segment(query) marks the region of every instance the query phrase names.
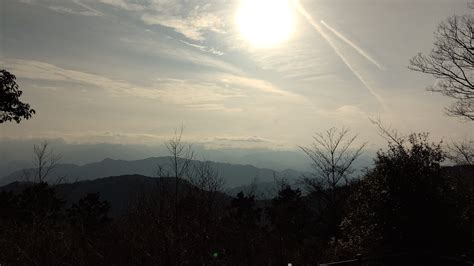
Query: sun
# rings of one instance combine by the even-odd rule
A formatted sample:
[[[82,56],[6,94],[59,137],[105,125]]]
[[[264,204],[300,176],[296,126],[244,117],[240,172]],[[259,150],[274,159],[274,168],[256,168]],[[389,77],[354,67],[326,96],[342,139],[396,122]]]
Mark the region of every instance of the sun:
[[[236,16],[236,22],[243,37],[253,46],[257,48],[262,48],[271,47],[281,43],[289,39],[294,30],[295,18],[293,8],[289,0],[241,0],[241,4]]]

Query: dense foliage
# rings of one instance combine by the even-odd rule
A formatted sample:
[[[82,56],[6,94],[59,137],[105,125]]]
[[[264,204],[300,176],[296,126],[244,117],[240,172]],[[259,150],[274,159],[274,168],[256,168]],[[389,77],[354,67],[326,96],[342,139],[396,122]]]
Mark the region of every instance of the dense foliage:
[[[427,134],[409,135],[407,142],[403,139],[390,143],[388,152],[378,152],[374,167],[356,184],[349,203],[350,209],[342,225],[345,231],[347,248],[367,254],[384,254],[392,252],[427,252],[433,254],[441,253],[448,254],[466,254],[471,247],[473,223],[473,214],[470,206],[473,195],[461,193],[462,187],[456,186],[457,178],[447,176],[442,172],[441,163],[444,159],[444,154],[439,144],[428,143]]]
[[[24,103],[19,99],[23,92],[19,89],[17,84],[15,75],[5,70],[0,70],[0,123],[2,123],[13,120],[20,124],[21,119],[29,119],[34,113],[35,115],[35,110],[30,108],[30,104]]]

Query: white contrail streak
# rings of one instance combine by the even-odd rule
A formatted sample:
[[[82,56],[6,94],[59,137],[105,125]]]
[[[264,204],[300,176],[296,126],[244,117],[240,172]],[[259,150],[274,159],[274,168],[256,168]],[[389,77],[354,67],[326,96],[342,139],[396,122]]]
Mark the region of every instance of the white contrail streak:
[[[321,24],[324,26],[338,37],[349,45],[354,49],[361,55],[380,69],[384,70],[384,67],[374,59],[366,52],[365,51],[350,40],[339,32],[330,26],[325,22],[322,20],[321,19]]]
[[[319,34],[326,40],[343,62],[360,81],[366,88],[377,100],[384,109],[387,110],[386,106],[381,98],[370,85],[365,79],[362,75],[345,57],[334,43],[331,38],[327,35],[319,24],[314,21],[312,17],[303,7],[298,0],[294,0],[294,4],[298,12],[300,12],[303,17],[308,21],[308,23],[312,25]]]

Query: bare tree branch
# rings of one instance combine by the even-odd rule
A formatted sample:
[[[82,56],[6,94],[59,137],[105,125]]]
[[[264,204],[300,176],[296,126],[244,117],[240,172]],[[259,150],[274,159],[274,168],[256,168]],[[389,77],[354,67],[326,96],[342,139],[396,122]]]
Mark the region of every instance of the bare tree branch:
[[[310,190],[321,192],[327,189],[335,190],[338,186],[348,184],[349,180],[348,177],[353,174],[352,164],[361,154],[366,144],[366,142],[356,147],[355,142],[358,135],[349,136],[349,130],[345,128],[339,131],[334,127],[322,133],[316,133],[313,138],[313,143],[309,146],[300,146],[300,149],[310,158],[314,172],[312,177],[308,177],[304,178],[306,184]]]
[[[458,117],[470,121],[474,121],[474,17],[470,15],[457,16],[455,15],[440,24],[435,34],[435,38],[434,47],[429,55],[419,54],[411,59],[409,69],[431,75],[438,80],[435,85],[428,87],[428,90],[441,93],[446,96],[456,99],[455,103],[446,109],[447,115]],[[471,3],[470,8],[473,8]]]
[[[451,141],[451,143],[447,145],[447,155],[448,159],[458,165],[474,165],[474,140],[468,140],[466,139],[459,142],[453,141]]]
[[[332,128],[324,132],[315,134],[313,138],[313,143],[309,146],[300,146],[300,149],[310,158],[313,169],[312,177],[303,177],[303,181],[312,196],[318,199],[319,202],[326,202],[322,205],[330,213],[328,223],[331,231],[334,235],[334,239],[337,240],[339,233],[339,225],[341,218],[342,203],[344,202],[345,194],[341,193],[341,188],[348,185],[350,181],[350,177],[354,172],[352,166],[355,160],[361,155],[366,143],[356,145],[357,135],[349,136],[349,129],[343,128],[339,130]]]
[[[36,145],[35,144],[33,148],[34,158],[33,160],[34,168],[32,172],[24,172],[26,179],[29,179],[32,174],[33,176],[31,181],[35,183],[39,183],[46,182],[50,175],[50,174],[56,167],[61,158],[61,155],[54,152],[49,145],[49,144],[46,140],[40,144]],[[63,177],[57,179],[55,183],[61,182],[65,178]]]

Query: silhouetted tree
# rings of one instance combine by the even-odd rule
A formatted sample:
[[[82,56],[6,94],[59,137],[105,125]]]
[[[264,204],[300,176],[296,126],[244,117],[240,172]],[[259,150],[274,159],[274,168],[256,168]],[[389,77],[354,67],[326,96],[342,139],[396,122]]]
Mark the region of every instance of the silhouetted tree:
[[[191,163],[194,156],[194,152],[190,145],[183,143],[182,138],[184,127],[179,127],[181,128],[175,130],[174,136],[165,144],[171,156],[170,159],[170,167],[171,171],[167,175],[175,178],[175,190],[174,194],[175,200],[175,211],[176,227],[179,223],[179,214],[178,210],[179,198],[180,195],[179,190],[180,179],[184,179],[188,177],[191,170]]]
[[[80,199],[78,203],[73,204],[67,211],[68,218],[74,226],[77,226],[81,231],[88,232],[95,231],[101,228],[110,222],[111,219],[107,216],[110,209],[110,204],[106,201],[101,201],[99,193],[88,193],[84,198]]]
[[[202,195],[198,198],[205,199],[204,204],[207,211],[212,211],[217,197],[222,191],[224,187],[224,180],[217,170],[213,168],[210,161],[196,161],[192,167],[192,171],[188,178],[189,183],[197,188],[196,193],[198,193]]]
[[[101,201],[99,193],[90,193],[71,206],[66,212],[66,216],[70,231],[68,236],[72,250],[71,259],[75,264],[84,265],[93,265],[105,264],[104,256],[108,252],[107,243],[111,233],[109,226],[112,220],[108,215],[110,208],[110,204],[106,201]]]
[[[293,189],[288,185],[284,185],[279,192],[277,197],[272,200],[271,205],[267,208],[267,212],[270,218],[272,225],[272,237],[276,239],[274,249],[278,258],[278,264],[295,263],[303,263],[303,245],[306,234],[306,227],[309,225],[308,212],[299,189]]]
[[[62,177],[58,177],[55,181],[50,179],[50,174],[56,167],[61,158],[61,155],[57,153],[52,149],[47,141],[43,141],[43,142],[39,144],[35,144],[33,147],[33,169],[25,169],[23,172],[23,177],[24,181],[36,183],[48,182],[53,182],[57,184],[64,180]]]
[[[38,145],[34,145],[33,149],[34,155],[34,167],[35,165],[34,174],[34,178],[33,182],[37,182],[40,183],[45,182],[52,170],[56,167],[58,162],[61,158],[61,155],[57,154],[52,150],[47,141],[45,141]],[[60,182],[60,180],[57,181]]]
[[[375,160],[375,168],[371,170],[357,183],[348,205],[348,214],[343,221],[342,226],[345,237],[345,247],[355,253],[362,252],[366,254],[381,254],[403,252],[421,253],[426,252],[463,252],[463,248],[468,247],[471,240],[470,221],[466,218],[465,205],[458,199],[456,190],[449,181],[442,176],[441,165],[445,157],[440,145],[428,142],[428,134],[412,134],[407,137],[401,137],[391,134],[388,151],[379,151]]]
[[[67,244],[65,244],[65,235],[62,229],[63,213],[64,202],[56,195],[56,191],[46,183],[43,182],[26,187],[20,194],[10,194],[8,201],[4,198],[6,194],[3,194],[0,204],[0,209],[9,211],[9,216],[0,218],[0,261],[9,264],[18,264],[23,265],[27,264],[56,265],[64,260],[64,256],[67,252]]]
[[[261,219],[262,210],[256,206],[256,200],[254,195],[246,195],[242,192],[239,192],[236,198],[232,199],[231,203],[227,210],[226,216],[223,220],[223,226],[225,234],[221,237],[225,245],[226,255],[227,260],[236,262],[240,261],[242,265],[258,265],[258,258],[264,251],[264,247],[262,242],[263,232],[264,228],[259,225]]]
[[[183,143],[182,138],[184,129],[182,125],[179,129],[175,129],[174,136],[165,144],[170,154],[170,166],[171,172],[167,175],[174,178],[175,185],[174,198],[174,229],[175,239],[172,241],[176,243],[173,249],[180,250],[180,243],[179,239],[181,234],[180,229],[181,218],[180,215],[180,200],[184,195],[184,191],[179,191],[180,187],[181,179],[185,179],[188,178],[191,168],[191,163],[194,156],[194,152],[191,146]],[[180,258],[179,255],[175,255],[174,258],[179,265]]]
[[[446,109],[448,114],[474,121],[474,17],[470,15],[459,16],[455,15],[440,24],[435,34],[435,38],[434,47],[429,55],[419,54],[411,59],[409,68],[413,70],[432,75],[437,81],[434,86],[428,87],[428,90],[441,93],[457,100],[454,105]]]
[[[458,165],[474,165],[474,140],[470,140],[466,139],[458,142],[454,141],[447,145],[447,155],[448,159]]]
[[[25,188],[20,195],[19,202],[19,209],[21,210],[22,216],[21,220],[26,221],[30,221],[34,222],[40,220],[56,220],[61,214],[64,203],[57,195],[55,189],[44,182],[41,182]]]
[[[349,185],[350,177],[354,172],[352,166],[355,160],[361,155],[366,143],[355,145],[357,135],[349,136],[349,130],[344,128],[339,131],[334,127],[322,133],[316,133],[313,138],[313,143],[307,147],[299,146],[302,150],[311,160],[313,172],[311,177],[305,177],[304,181],[310,193],[324,202],[318,204],[322,207],[320,215],[327,218],[329,234],[336,242],[339,234],[339,225],[342,218],[342,211],[345,200],[346,193],[342,193],[341,187]]]
[[[30,108],[29,104],[21,102],[19,99],[23,92],[17,88],[16,76],[5,70],[0,70],[0,83],[1,87],[0,92],[0,123],[14,120],[15,122],[20,123],[21,119],[29,119],[34,113],[35,115],[35,110]]]

